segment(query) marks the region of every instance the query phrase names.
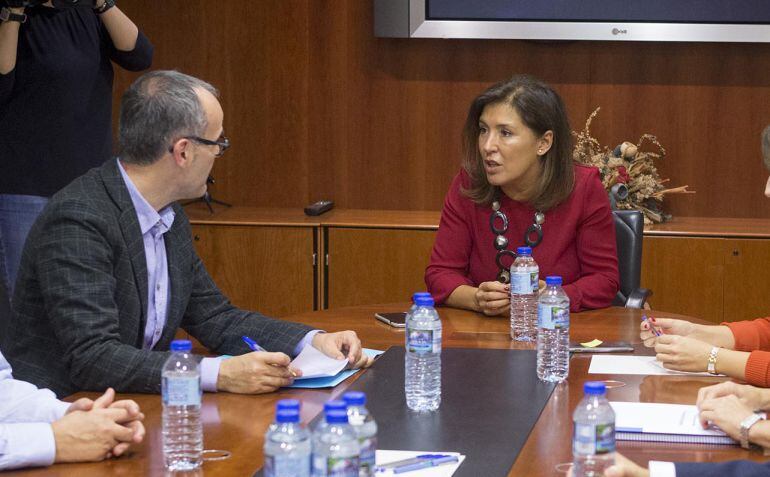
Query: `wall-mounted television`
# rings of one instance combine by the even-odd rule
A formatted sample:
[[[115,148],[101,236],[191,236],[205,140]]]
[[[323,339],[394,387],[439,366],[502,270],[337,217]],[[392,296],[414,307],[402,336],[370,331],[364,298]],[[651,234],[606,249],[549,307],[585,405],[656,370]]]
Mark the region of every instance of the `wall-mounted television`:
[[[770,42],[770,0],[374,0],[375,35],[379,37],[492,39],[572,40],[728,42]]]

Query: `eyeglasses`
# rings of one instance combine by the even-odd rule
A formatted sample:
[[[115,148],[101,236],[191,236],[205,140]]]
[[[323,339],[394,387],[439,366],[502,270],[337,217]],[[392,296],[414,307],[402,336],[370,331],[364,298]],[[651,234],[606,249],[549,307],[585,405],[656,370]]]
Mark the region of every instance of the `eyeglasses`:
[[[215,155],[216,158],[221,157],[224,153],[230,146],[230,142],[228,138],[222,135],[219,140],[215,141],[210,140],[196,136],[185,136],[178,139],[186,139],[191,140],[204,145],[215,146],[219,147],[218,151]],[[169,152],[173,152],[173,145],[169,147]]]

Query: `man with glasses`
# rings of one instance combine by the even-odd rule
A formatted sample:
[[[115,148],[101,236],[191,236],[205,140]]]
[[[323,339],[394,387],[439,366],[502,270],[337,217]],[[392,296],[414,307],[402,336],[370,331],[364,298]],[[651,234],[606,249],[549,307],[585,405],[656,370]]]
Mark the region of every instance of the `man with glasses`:
[[[354,332],[324,333],[299,324],[274,319],[235,308],[216,287],[193,248],[189,223],[177,201],[203,196],[215,158],[221,156],[230,144],[223,134],[223,112],[212,85],[175,71],[157,71],[141,76],[122,97],[119,132],[120,156],[78,178],[53,198],[32,229],[24,251],[7,343],[7,356],[19,378],[53,390],[59,397],[80,390],[99,390],[109,386],[124,392],[160,392],[161,368],[168,355],[167,348],[180,326],[214,352],[236,356],[229,359],[204,358],[201,363],[203,390],[248,393],[268,392],[289,384],[299,371],[289,367],[290,357],[310,345],[333,357],[349,360],[350,366],[368,366],[372,361],[362,353],[360,341]],[[269,352],[244,353],[243,335],[252,337]]]

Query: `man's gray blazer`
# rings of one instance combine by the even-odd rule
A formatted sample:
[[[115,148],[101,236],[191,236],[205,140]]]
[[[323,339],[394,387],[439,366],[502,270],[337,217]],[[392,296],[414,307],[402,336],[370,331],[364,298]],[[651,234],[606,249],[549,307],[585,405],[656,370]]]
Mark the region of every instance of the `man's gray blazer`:
[[[162,366],[167,357],[169,345],[180,326],[213,352],[236,355],[249,351],[241,340],[242,335],[250,336],[266,349],[292,355],[295,347],[311,328],[235,308],[215,285],[193,247],[188,219],[179,205],[173,204],[176,216],[172,227],[164,236],[168,260],[170,293],[166,325],[154,350],[142,349],[148,298],[145,252],[137,215],[115,159],[111,159],[102,166],[91,170],[54,196],[32,228],[25,245],[13,301],[13,312],[3,344],[3,352],[13,366],[15,377],[52,390],[60,397],[82,390],[102,391],[108,387],[124,392],[160,392]]]

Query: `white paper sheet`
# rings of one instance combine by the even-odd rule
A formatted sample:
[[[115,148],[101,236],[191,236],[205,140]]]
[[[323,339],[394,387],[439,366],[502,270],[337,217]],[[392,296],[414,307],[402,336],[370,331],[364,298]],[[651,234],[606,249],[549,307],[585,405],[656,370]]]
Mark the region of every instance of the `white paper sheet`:
[[[465,455],[454,452],[415,451],[381,450],[376,450],[375,461],[376,465],[383,465],[392,462],[411,458],[425,454],[433,454],[456,455],[459,459],[457,463],[442,465],[435,467],[417,470],[397,475],[403,475],[406,477],[451,477],[465,459]],[[377,472],[375,476],[385,476],[394,475],[391,470],[384,472]]]
[[[329,357],[313,346],[309,345],[304,347],[300,354],[291,362],[291,366],[302,371],[302,376],[295,379],[298,380],[321,377],[335,376],[348,364],[346,359],[339,360]]]
[[[623,356],[593,355],[589,369],[589,374],[615,374],[638,375],[678,375],[701,376],[723,376],[721,375],[712,375],[708,373],[703,373],[685,372],[670,370],[663,367],[661,363],[656,360],[655,356],[641,356],[629,355]]]
[[[615,426],[617,432],[621,431],[698,436],[727,436],[720,429],[703,429],[699,422],[697,406],[693,405],[670,404],[660,403],[616,402],[610,402],[616,415]]]

